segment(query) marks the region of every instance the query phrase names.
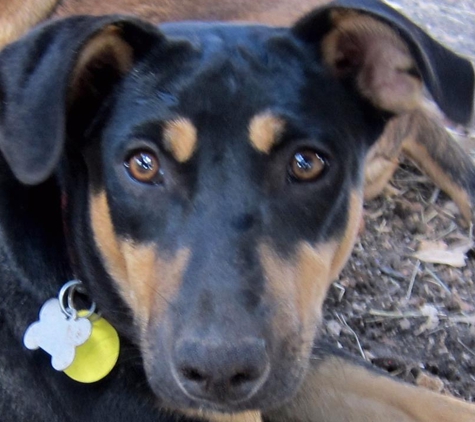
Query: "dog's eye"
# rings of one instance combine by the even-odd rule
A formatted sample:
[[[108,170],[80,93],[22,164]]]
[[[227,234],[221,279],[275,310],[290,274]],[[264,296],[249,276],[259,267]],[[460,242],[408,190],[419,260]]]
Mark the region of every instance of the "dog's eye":
[[[130,176],[139,182],[143,183],[156,184],[161,182],[162,173],[160,169],[159,161],[155,154],[149,151],[140,150],[133,153],[128,157],[124,164]]]
[[[291,178],[298,181],[309,182],[315,180],[323,174],[327,166],[327,162],[322,156],[312,149],[301,149],[296,152],[290,161],[288,171]]]

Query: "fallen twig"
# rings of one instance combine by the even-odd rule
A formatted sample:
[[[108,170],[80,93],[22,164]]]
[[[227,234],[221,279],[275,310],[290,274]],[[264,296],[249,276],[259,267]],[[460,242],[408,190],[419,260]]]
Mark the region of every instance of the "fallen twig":
[[[358,348],[360,352],[360,353],[364,360],[367,360],[366,356],[362,347],[359,339],[358,336],[354,330],[350,327],[343,316],[339,314],[336,314],[341,323],[347,328],[354,337],[357,343]]]
[[[451,290],[448,287],[433,271],[426,267],[425,266],[425,271],[434,279],[436,283],[434,283],[440,286],[440,287],[448,293],[451,294]]]
[[[412,294],[412,292],[415,282],[415,280],[421,264],[422,263],[418,260],[414,268],[411,278],[407,293],[406,292],[405,300],[407,303],[410,299]]]

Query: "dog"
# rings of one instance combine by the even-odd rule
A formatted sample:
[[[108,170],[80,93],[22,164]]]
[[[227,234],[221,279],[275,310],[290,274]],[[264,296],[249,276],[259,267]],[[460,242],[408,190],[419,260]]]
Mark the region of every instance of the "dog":
[[[475,405],[402,383],[329,347],[318,339],[321,308],[327,289],[343,267],[355,241],[362,212],[367,157],[397,122],[412,128],[403,139],[420,139],[406,118],[421,111],[425,86],[446,116],[465,123],[472,114],[474,73],[471,64],[443,47],[399,13],[377,0],[341,0],[307,12],[290,26],[278,27],[240,23],[177,22],[156,26],[137,18],[122,16],[76,16],[44,23],[0,52],[0,196],[1,299],[0,304],[0,412],[3,421],[237,421],[308,421],[469,422],[475,419]],[[93,383],[81,383],[52,368],[47,353],[28,350],[40,308],[40,323],[57,292],[69,322],[88,319],[70,312],[93,301],[120,337],[121,349],[117,364],[106,377]],[[77,299],[65,282],[77,278],[86,296]],[[54,343],[56,324],[50,324],[50,333]]]

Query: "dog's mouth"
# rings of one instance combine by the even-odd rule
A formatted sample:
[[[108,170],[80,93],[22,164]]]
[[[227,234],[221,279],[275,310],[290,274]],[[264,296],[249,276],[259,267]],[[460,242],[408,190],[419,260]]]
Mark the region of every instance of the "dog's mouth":
[[[278,407],[291,398],[295,393],[303,378],[306,368],[293,368],[291,376],[280,376],[272,373],[270,367],[264,376],[256,382],[237,382],[234,386],[230,387],[229,383],[210,383],[204,389],[204,393],[197,393],[187,385],[174,378],[172,386],[168,385],[166,380],[161,380],[160,385],[152,381],[152,389],[159,399],[161,406],[172,410],[187,411],[213,412],[229,414],[256,410],[261,411]]]
[[[247,338],[231,343],[223,343],[199,340],[199,344],[182,343],[167,350],[162,343],[147,347],[144,353],[144,366],[150,386],[160,402],[160,406],[179,411],[233,413],[256,410],[260,411],[278,407],[293,396],[304,377],[308,365],[310,352],[294,345],[303,343],[295,341],[280,345],[275,348],[267,348],[262,343],[252,338]]]

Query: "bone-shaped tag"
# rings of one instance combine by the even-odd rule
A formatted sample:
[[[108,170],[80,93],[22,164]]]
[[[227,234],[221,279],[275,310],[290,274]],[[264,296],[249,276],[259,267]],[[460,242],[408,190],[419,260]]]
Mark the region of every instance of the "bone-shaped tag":
[[[62,371],[69,367],[73,362],[75,355],[75,351],[76,347],[86,342],[91,335],[92,325],[90,321],[86,318],[71,318],[66,316],[61,309],[59,300],[55,297],[45,302],[40,311],[39,316],[39,320],[31,324],[27,329],[24,335],[23,340],[25,347],[31,350],[42,349],[52,356],[51,363],[54,369]]]

